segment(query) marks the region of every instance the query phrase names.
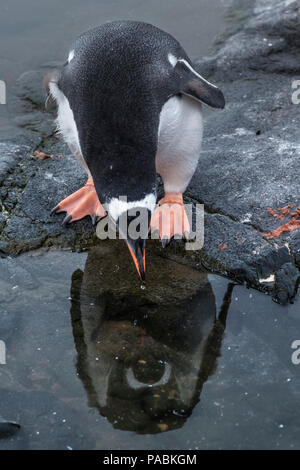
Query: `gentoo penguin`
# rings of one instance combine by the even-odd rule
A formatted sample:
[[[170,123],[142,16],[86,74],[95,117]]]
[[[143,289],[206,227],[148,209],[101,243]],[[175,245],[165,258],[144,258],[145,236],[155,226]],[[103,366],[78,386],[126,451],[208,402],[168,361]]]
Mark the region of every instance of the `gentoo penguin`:
[[[147,233],[141,233],[134,239],[127,233],[123,233],[141,279],[145,279],[145,244],[151,220],[151,230],[158,230],[164,246],[176,233],[183,237],[190,228],[184,209],[182,195],[195,171],[199,157],[202,137],[202,121],[201,102],[218,109],[225,106],[224,96],[218,88],[207,81],[195,71],[189,58],[179,43],[172,36],[149,24],[126,20],[107,23],[84,33],[75,40],[66,62],[62,68],[51,73],[45,79],[44,85],[49,95],[58,105],[57,125],[72,153],[79,159],[86,170],[88,178],[85,186],[59,203],[52,212],[66,212],[64,225],[90,215],[94,223],[109,213],[118,226],[122,215],[127,217],[128,225],[140,212],[147,217]],[[160,174],[163,180],[165,195],[156,208],[156,173]],[[167,219],[168,223],[160,223]]]

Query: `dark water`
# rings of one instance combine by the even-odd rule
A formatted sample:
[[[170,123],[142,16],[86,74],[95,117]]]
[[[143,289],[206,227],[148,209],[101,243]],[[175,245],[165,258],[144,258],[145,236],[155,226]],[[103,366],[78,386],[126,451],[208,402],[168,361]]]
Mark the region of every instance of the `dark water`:
[[[56,251],[45,253],[29,253],[14,259],[2,260],[0,271],[1,287],[1,339],[7,343],[7,364],[0,366],[0,416],[21,423],[21,428],[14,436],[0,439],[0,449],[68,449],[174,449],[249,448],[300,449],[299,432],[300,366],[292,363],[292,343],[300,337],[299,303],[283,307],[273,303],[268,296],[231,283],[223,278],[194,270],[158,256],[150,247],[148,251],[148,278],[146,288],[142,289],[123,241],[103,242],[87,254]]]
[[[248,448],[299,449],[300,396],[300,366],[292,363],[292,343],[300,338],[299,301],[284,308],[276,304],[267,296],[231,283],[224,278],[195,270],[158,256],[155,249],[148,249],[147,286],[142,290],[127,251],[122,242],[104,242],[87,254],[58,251],[29,253],[14,259],[2,259],[0,265],[0,339],[6,343],[6,364],[0,365],[0,449],[181,449]],[[105,2],[90,0],[83,3],[76,0],[60,2],[3,0],[0,6],[0,79],[6,80],[9,90],[20,73],[48,62],[65,59],[70,43],[77,34],[101,22],[119,18],[134,18],[154,23],[175,35],[192,57],[208,53],[214,37],[224,28],[223,4],[220,0],[159,1],[143,2],[135,0]],[[10,118],[5,107],[0,106],[0,125],[9,127]],[[1,422],[1,418],[18,422],[21,428]]]

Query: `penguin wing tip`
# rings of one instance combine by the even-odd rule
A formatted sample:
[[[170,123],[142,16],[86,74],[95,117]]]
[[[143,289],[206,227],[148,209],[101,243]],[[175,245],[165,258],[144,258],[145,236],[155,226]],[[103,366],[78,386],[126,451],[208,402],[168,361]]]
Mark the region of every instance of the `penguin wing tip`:
[[[219,89],[220,94],[219,99],[219,109],[224,109],[226,105],[226,102],[223,92]]]
[[[54,83],[57,84],[60,76],[60,72],[58,69],[54,69],[54,70],[50,72],[45,76],[44,76],[42,85],[43,89],[46,94],[45,107],[46,110],[50,110],[51,106],[55,101],[51,94],[50,87],[50,83]]]
[[[60,71],[57,69],[55,69],[53,70],[44,76],[42,84],[43,88],[43,89],[48,96],[50,93],[50,88],[49,84],[50,82],[55,83],[57,84],[60,76]]]

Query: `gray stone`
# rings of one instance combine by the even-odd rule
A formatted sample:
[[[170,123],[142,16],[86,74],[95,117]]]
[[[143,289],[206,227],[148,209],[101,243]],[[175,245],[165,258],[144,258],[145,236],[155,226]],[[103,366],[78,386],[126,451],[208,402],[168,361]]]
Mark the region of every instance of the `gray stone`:
[[[286,263],[276,272],[275,291],[276,291],[275,298],[279,303],[283,304],[287,304],[289,300],[295,296],[295,292],[298,286],[300,278],[300,274],[298,269],[291,263]]]
[[[12,172],[20,159],[25,155],[29,153],[31,149],[31,145],[19,145],[9,142],[0,142],[0,184],[6,178],[8,173]]]
[[[23,73],[19,78],[17,82],[17,95],[23,99],[31,102],[33,106],[39,109],[44,109],[45,99],[45,93],[42,87],[42,83],[43,79],[47,72],[41,69],[42,70],[28,71]]]
[[[35,132],[39,132],[43,138],[52,135],[55,129],[55,125],[51,116],[47,115],[47,113],[39,111],[35,111],[37,112],[28,113],[15,117],[15,123],[22,128],[25,128]]]
[[[229,275],[233,275],[232,260],[246,263],[247,269],[243,277],[248,283],[254,268],[254,284],[263,289],[274,288],[280,292],[276,299],[285,301],[296,293],[297,279],[284,269],[279,272],[281,264],[290,263],[299,267],[299,229],[276,240],[263,238],[264,234],[289,221],[289,217],[281,221],[271,215],[267,210],[293,204],[295,208],[300,206],[298,157],[299,149],[299,107],[292,103],[292,81],[296,78],[293,74],[299,71],[300,55],[299,32],[300,12],[298,2],[268,2],[257,0],[249,17],[245,20],[244,25],[222,44],[214,57],[197,61],[197,68],[202,73],[206,73],[211,80],[217,82],[224,91],[227,105],[223,113],[210,113],[207,118],[202,155],[195,175],[186,193],[192,200],[204,203],[211,216],[215,216],[214,227],[214,245],[221,240],[228,245],[229,252],[214,250],[213,259],[224,265],[230,257],[231,262],[226,264]],[[217,214],[223,215],[223,227],[233,227],[232,221],[236,222],[238,235],[243,231],[242,226],[248,226],[250,230],[242,254],[231,228],[229,233],[219,226]],[[271,276],[276,277],[276,282],[267,284],[260,281]],[[255,234],[257,247],[251,245],[253,238],[250,234]],[[211,242],[203,247],[211,254]],[[210,230],[206,229],[206,237],[211,236]],[[286,299],[282,293],[282,289],[286,294]]]

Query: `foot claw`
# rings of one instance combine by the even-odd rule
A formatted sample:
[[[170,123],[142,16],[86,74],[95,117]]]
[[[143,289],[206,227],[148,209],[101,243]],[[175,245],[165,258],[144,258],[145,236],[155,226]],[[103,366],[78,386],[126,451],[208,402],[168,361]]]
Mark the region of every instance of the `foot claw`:
[[[190,233],[189,231],[185,231],[182,238],[183,238],[183,240],[187,242],[188,241],[190,237]]]
[[[98,222],[101,218],[99,215],[91,215],[92,223],[93,226],[96,226]]]
[[[66,212],[67,214],[63,221],[63,225],[67,226],[68,224],[81,219],[88,215],[91,216],[93,225],[97,224],[98,220],[105,216],[106,213],[97,196],[92,179],[90,177],[85,186],[80,189],[66,198],[51,210],[51,215],[60,212]]]
[[[72,215],[67,215],[63,220],[62,225],[65,227],[70,223],[72,219]]]
[[[165,248],[170,244],[171,241],[172,240],[166,237],[163,237],[161,240],[162,247]]]
[[[59,205],[56,205],[50,212],[50,216],[51,216],[58,212],[59,208]]]

